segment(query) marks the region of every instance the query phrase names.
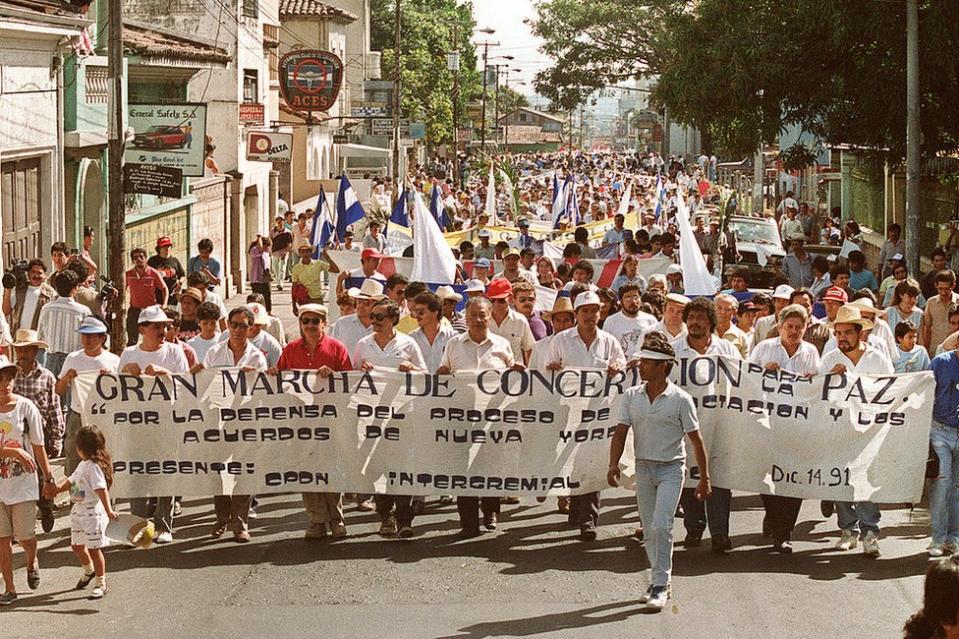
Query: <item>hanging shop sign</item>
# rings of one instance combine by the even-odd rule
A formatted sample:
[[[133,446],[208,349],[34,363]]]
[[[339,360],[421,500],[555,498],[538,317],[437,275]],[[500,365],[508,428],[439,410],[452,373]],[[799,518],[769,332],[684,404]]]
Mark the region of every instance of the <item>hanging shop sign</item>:
[[[123,184],[125,193],[136,193],[175,198],[182,197],[183,174],[180,169],[148,164],[125,164]]]
[[[316,50],[300,50],[286,54],[280,61],[280,85],[281,95],[289,107],[301,111],[327,111],[335,102],[342,84],[344,67],[341,59],[332,52]]]
[[[250,131],[247,137],[247,159],[251,161],[258,161],[284,163],[290,163],[292,158],[293,133],[266,132],[262,131]]]
[[[168,104],[132,103],[128,106],[129,126],[134,130],[134,139],[125,146],[124,162],[130,164],[147,164],[179,169],[184,177],[203,177],[204,171],[207,108],[205,104],[190,103]]]

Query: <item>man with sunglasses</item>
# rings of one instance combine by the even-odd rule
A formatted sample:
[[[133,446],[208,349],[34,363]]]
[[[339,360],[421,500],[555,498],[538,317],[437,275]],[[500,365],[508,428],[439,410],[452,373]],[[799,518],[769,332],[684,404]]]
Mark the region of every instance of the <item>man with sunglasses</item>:
[[[492,281],[486,290],[486,297],[492,302],[491,319],[489,326],[489,331],[507,339],[513,350],[513,357],[516,362],[525,365],[528,361],[535,339],[527,318],[509,306],[513,296],[513,289],[511,284],[508,280],[500,278]]]
[[[120,357],[119,368],[121,374],[137,376],[160,376],[188,372],[189,366],[185,353],[179,345],[166,341],[167,328],[173,322],[159,305],[152,305],[141,310],[138,320],[139,343],[125,348]],[[131,513],[143,517],[149,517],[150,501],[156,502],[152,517],[157,534],[155,542],[161,545],[173,542],[173,509],[174,499],[171,495],[152,498],[135,498],[131,500]]]
[[[426,365],[419,347],[412,337],[395,330],[400,318],[399,306],[392,299],[380,299],[374,303],[370,316],[374,332],[360,340],[356,346],[353,359],[356,368],[362,370],[397,370],[401,372],[426,371]],[[414,535],[412,524],[414,514],[411,495],[375,494],[374,499],[381,523],[378,533],[382,536],[398,535],[404,538],[408,538]],[[393,512],[395,506],[395,518]]]
[[[254,314],[248,307],[239,307],[232,310],[228,317],[228,339],[213,346],[207,351],[202,364],[203,368],[240,368],[245,371],[264,371],[268,368],[265,356],[248,338],[250,330],[254,325]],[[234,538],[237,543],[249,543],[248,521],[253,495],[218,495],[214,497],[216,520],[211,536],[215,539],[221,538],[229,526],[233,526]]]
[[[327,307],[319,304],[303,304],[299,310],[298,322],[301,337],[290,342],[283,350],[277,366],[278,370],[315,370],[322,377],[327,377],[334,372],[353,370],[347,348],[339,340],[326,335]],[[343,513],[341,493],[309,492],[302,495],[305,509],[308,515],[310,524],[305,533],[306,539],[318,539],[326,537],[330,531],[335,539],[347,536]]]

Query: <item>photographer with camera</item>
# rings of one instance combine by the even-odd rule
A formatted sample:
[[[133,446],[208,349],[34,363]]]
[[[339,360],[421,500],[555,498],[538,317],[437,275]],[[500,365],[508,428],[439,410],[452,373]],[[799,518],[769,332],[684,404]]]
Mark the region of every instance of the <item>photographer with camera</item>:
[[[44,305],[56,297],[56,292],[46,281],[46,266],[42,260],[34,259],[29,262],[18,260],[14,261],[2,277],[3,290],[2,307],[3,314],[8,317],[11,331],[15,332],[21,328],[36,330],[41,310]]]

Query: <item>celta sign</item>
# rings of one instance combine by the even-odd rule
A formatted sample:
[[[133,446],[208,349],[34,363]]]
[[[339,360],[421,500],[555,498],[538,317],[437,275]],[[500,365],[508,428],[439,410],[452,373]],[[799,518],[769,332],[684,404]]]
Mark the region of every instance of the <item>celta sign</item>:
[[[300,111],[327,111],[335,102],[342,83],[344,66],[340,58],[332,52],[316,50],[299,50],[286,54],[280,61],[280,89],[283,98],[290,108]]]

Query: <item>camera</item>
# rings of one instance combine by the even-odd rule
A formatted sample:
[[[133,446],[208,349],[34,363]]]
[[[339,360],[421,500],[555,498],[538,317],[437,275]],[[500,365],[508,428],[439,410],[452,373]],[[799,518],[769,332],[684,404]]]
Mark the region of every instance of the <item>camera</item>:
[[[5,271],[0,281],[5,289],[12,289],[27,286],[27,260],[12,260],[9,268]]]
[[[118,290],[112,280],[105,276],[100,276],[100,279],[103,283],[98,294],[101,300],[108,302],[116,298],[118,294]]]

